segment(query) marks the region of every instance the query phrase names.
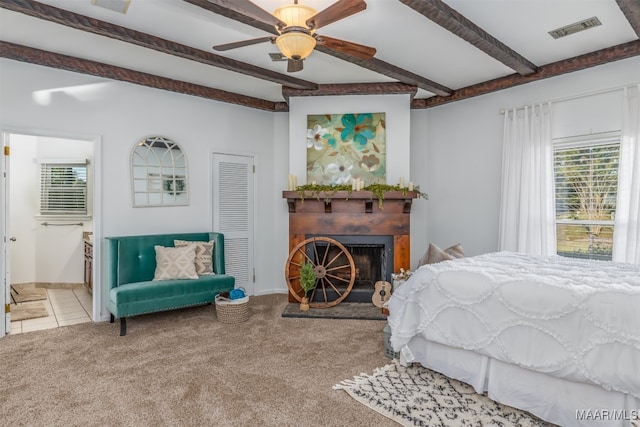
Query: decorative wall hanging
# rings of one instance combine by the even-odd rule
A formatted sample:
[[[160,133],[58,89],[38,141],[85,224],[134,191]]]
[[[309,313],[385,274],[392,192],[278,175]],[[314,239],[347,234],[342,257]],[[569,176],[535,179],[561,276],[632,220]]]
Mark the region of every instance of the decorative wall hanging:
[[[365,186],[378,183],[386,184],[386,132],[385,113],[365,113],[355,114],[343,114],[307,115],[307,183],[313,183],[325,185],[351,185],[354,179],[361,179]]]
[[[133,203],[133,207],[154,206],[172,206],[189,205],[187,173],[187,161],[184,153],[178,144],[166,138],[159,136],[153,136],[144,139],[137,143],[131,153],[131,168]]]

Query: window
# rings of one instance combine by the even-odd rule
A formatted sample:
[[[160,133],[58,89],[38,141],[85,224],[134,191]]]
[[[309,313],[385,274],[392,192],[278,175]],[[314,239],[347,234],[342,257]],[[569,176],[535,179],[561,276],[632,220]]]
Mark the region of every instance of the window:
[[[86,162],[45,162],[41,163],[40,174],[40,214],[46,216],[68,216],[66,215],[84,216],[88,216],[87,201],[87,163]]]
[[[564,256],[593,259],[612,260],[613,234],[616,206],[618,179],[618,165],[620,145],[620,137],[618,133],[611,133],[554,140],[554,162],[555,180],[557,253]]]

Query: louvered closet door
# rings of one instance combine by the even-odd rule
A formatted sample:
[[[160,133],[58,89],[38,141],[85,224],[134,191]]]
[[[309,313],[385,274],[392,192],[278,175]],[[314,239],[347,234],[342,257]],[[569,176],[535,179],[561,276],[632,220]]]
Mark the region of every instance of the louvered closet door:
[[[236,281],[236,287],[243,287],[248,294],[254,294],[254,202],[254,157],[220,154],[215,153],[213,157],[213,230],[223,233],[225,237],[225,249],[226,273],[235,277]]]

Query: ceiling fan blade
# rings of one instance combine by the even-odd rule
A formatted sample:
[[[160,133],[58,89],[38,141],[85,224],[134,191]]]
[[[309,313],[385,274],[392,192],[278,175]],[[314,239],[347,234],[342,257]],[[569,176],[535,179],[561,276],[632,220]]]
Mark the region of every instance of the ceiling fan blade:
[[[376,54],[376,49],[368,46],[330,37],[317,35],[316,39],[317,43],[328,48],[363,59],[370,59]]]
[[[271,25],[284,27],[286,24],[268,12],[249,0],[207,0],[212,3],[225,8],[245,15]]]
[[[311,29],[317,29],[354,14],[366,9],[367,6],[364,0],[339,0],[307,20],[306,23]]]
[[[303,60],[299,60],[289,59],[288,62],[287,68],[287,72],[291,72],[289,73],[301,71],[303,68]]]
[[[213,49],[217,51],[224,51],[251,45],[260,43],[268,41],[274,42],[275,38],[276,37],[270,36],[263,37],[236,42],[229,43],[213,46]]]

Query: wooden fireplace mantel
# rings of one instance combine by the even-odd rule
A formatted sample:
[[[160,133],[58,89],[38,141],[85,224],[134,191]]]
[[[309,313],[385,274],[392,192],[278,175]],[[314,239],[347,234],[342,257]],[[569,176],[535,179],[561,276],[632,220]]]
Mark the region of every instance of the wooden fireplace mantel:
[[[311,235],[338,236],[393,236],[393,271],[398,273],[401,269],[410,270],[410,216],[412,201],[419,196],[416,191],[390,191],[385,193],[381,207],[377,197],[370,191],[355,191],[321,192],[317,194],[309,191],[301,194],[295,191],[283,191],[283,196],[287,201],[289,213],[289,252]]]
[[[391,191],[385,192],[381,207],[377,196],[370,191],[356,191],[350,192],[346,191],[328,192],[322,191],[318,193],[307,191],[301,194],[295,191],[283,191],[283,198],[287,199],[289,209],[289,213],[295,213],[300,209],[305,210],[304,203],[309,201],[320,202],[324,205],[324,212],[329,213],[333,211],[334,202],[346,202],[351,201],[350,206],[356,208],[352,211],[357,211],[359,207],[363,208],[362,212],[367,213],[374,213],[374,204],[378,211],[383,211],[388,202],[392,206],[391,210],[397,210],[400,201],[403,213],[410,213],[413,199],[418,197],[417,191]],[[317,207],[315,203],[312,202],[311,211],[315,211]]]

